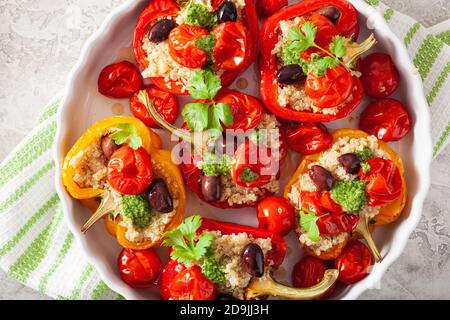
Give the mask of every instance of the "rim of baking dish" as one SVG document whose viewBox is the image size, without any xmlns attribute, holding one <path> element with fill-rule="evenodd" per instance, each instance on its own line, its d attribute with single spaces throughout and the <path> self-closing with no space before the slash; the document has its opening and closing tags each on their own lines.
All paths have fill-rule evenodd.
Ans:
<svg viewBox="0 0 450 320">
<path fill-rule="evenodd" d="M 398 69 L 403 73 L 410 75 L 407 82 L 407 93 L 412 95 L 415 106 L 420 108 L 420 116 L 416 120 L 412 129 L 414 137 L 420 137 L 422 145 L 414 144 L 412 150 L 413 164 L 418 174 L 418 185 L 416 194 L 411 204 L 411 209 L 409 217 L 399 225 L 393 237 L 389 251 L 381 263 L 376 266 L 369 276 L 347 289 L 340 299 L 348 300 L 357 299 L 365 290 L 377 288 L 383 275 L 404 250 L 410 235 L 418 224 L 422 215 L 423 204 L 430 186 L 430 168 L 432 156 L 432 147 L 430 129 L 430 112 L 424 96 L 422 81 L 418 73 L 411 70 L 417 70 L 413 65 L 404 45 L 390 29 L 381 14 L 374 8 L 361 0 L 349 0 L 361 14 L 367 17 L 367 23 L 370 29 L 377 29 L 383 38 L 388 38 L 393 45 L 393 49 L 399 58 L 395 61 Z M 125 286 L 106 265 L 103 260 L 92 254 L 89 243 L 76 226 L 74 219 L 73 209 L 70 204 L 73 201 L 66 192 L 62 182 L 61 168 L 64 157 L 62 146 L 62 142 L 65 132 L 64 124 L 69 116 L 65 113 L 68 103 L 75 95 L 75 80 L 79 75 L 84 64 L 88 61 L 97 41 L 108 34 L 119 21 L 118 17 L 129 14 L 136 6 L 141 5 L 140 1 L 129 0 L 112 11 L 105 20 L 99 29 L 86 42 L 81 52 L 80 57 L 68 76 L 68 81 L 60 107 L 57 113 L 57 130 L 53 152 L 57 168 L 55 178 L 56 189 L 63 206 L 65 219 L 71 231 L 82 248 L 88 260 L 99 273 L 102 279 L 110 289 L 122 295 L 127 299 L 134 299 L 133 289 Z"/>
</svg>

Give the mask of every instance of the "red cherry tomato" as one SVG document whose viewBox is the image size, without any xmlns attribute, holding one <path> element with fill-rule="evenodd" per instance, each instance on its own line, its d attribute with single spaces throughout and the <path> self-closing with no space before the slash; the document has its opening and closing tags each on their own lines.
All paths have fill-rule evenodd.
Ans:
<svg viewBox="0 0 450 320">
<path fill-rule="evenodd" d="M 343 213 L 344 211 L 341 206 L 334 201 L 331 197 L 331 196 L 330 192 L 327 191 L 323 193 L 322 194 L 320 198 L 320 206 L 324 208 L 330 212 L 335 213 Z"/>
<path fill-rule="evenodd" d="M 316 216 L 321 216 L 326 214 L 327 212 L 320 204 L 320 198 L 321 196 L 319 192 L 314 192 L 302 191 L 300 194 L 298 207 L 300 208 L 309 210 L 315 213 Z"/>
<path fill-rule="evenodd" d="M 335 268 L 340 272 L 338 280 L 343 283 L 349 285 L 354 284 L 364 278 L 368 275 L 370 271 L 370 267 L 374 264 L 374 260 L 372 255 L 368 248 L 360 241 L 350 241 L 339 256 L 335 261 Z"/>
<path fill-rule="evenodd" d="M 173 29 L 170 33 L 168 41 L 169 49 L 169 53 L 176 62 L 188 68 L 201 68 L 206 64 L 208 56 L 206 52 L 196 47 L 194 43 L 203 36 L 210 34 L 206 29 L 196 26 L 183 24 Z"/>
<path fill-rule="evenodd" d="M 325 75 L 318 77 L 312 71 L 308 74 L 305 87 L 305 93 L 313 102 L 316 107 L 323 108 L 331 108 L 336 107 L 344 103 L 351 95 L 354 85 L 354 80 L 351 74 L 341 65 L 326 71 Z"/>
<path fill-rule="evenodd" d="M 117 99 L 128 98 L 140 90 L 143 85 L 143 79 L 141 73 L 135 65 L 127 61 L 122 61 L 122 62 L 110 65 L 104 68 L 100 74 L 98 81 L 98 89 L 101 94 L 108 97 Z"/>
<path fill-rule="evenodd" d="M 163 119 L 172 125 L 177 120 L 179 113 L 179 108 L 177 100 L 172 94 L 164 92 L 157 87 L 152 85 L 145 89 L 151 101 L 154 105 L 156 109 Z M 146 125 L 152 128 L 159 128 L 158 124 L 155 121 L 150 115 L 145 105 L 139 100 L 138 95 L 140 93 L 136 93 L 130 100 L 130 108 L 133 115 L 140 120 Z"/>
<path fill-rule="evenodd" d="M 361 115 L 359 125 L 360 129 L 386 142 L 393 141 L 398 141 L 408 134 L 411 128 L 411 121 L 408 113 L 402 104 L 398 101 L 394 99 L 381 99 L 370 104 Z"/>
<path fill-rule="evenodd" d="M 259 224 L 259 228 L 263 229 L 279 234 L 283 236 L 287 235 L 293 229 L 296 224 L 296 217 L 295 212 L 293 206 L 289 202 L 289 201 L 282 197 L 268 197 L 259 203 L 257 209 L 257 215 Z"/>
<path fill-rule="evenodd" d="M 364 90 L 367 95 L 374 98 L 385 98 L 393 94 L 397 90 L 399 83 L 399 74 L 397 69 L 390 56 L 384 53 L 372 53 L 363 60 L 362 65 L 362 76 L 361 80 L 364 87 Z"/>
<path fill-rule="evenodd" d="M 312 22 L 317 28 L 317 32 L 315 42 L 323 48 L 328 49 L 329 46 L 334 36 L 339 35 L 335 25 L 327 18 L 321 14 L 314 12 L 309 15 L 301 18 L 299 25 L 300 29 L 306 22 Z M 326 53 L 316 48 L 311 48 L 301 53 L 302 59 L 308 60 L 311 58 L 311 54 L 314 53 L 320 54 L 322 56 L 326 56 Z"/>
<path fill-rule="evenodd" d="M 239 146 L 234 156 L 235 160 L 230 172 L 233 181 L 240 186 L 251 188 L 260 187 L 269 183 L 273 177 L 277 175 L 280 170 L 276 171 L 276 161 L 271 155 L 271 149 L 261 144 L 256 146 L 252 141 L 247 141 Z"/>
<path fill-rule="evenodd" d="M 250 47 L 249 42 L 253 40 L 250 39 L 250 35 L 246 27 L 240 22 L 226 22 L 218 25 L 212 30 L 212 34 L 215 36 L 216 42 L 213 53 L 214 64 L 221 69 L 226 70 L 240 71 L 248 67 L 251 61 L 251 56 L 249 56 L 249 49 Z"/>
<path fill-rule="evenodd" d="M 376 206 L 388 203 L 400 197 L 402 193 L 402 178 L 399 169 L 393 161 L 381 158 L 371 158 L 367 162 L 371 169 L 365 173 L 362 167 L 359 173 L 359 179 L 366 181 L 366 190 L 369 200 L 368 204 L 371 206 Z"/>
<path fill-rule="evenodd" d="M 252 96 L 236 91 L 224 89 L 217 95 L 215 99 L 216 103 L 224 103 L 229 105 L 232 110 L 234 118 L 234 122 L 232 126 L 226 127 L 226 129 L 232 129 L 236 130 L 241 129 L 245 131 L 255 128 L 260 122 L 262 118 L 263 114 L 262 110 L 262 106 L 258 99 L 257 99 Z"/>
<path fill-rule="evenodd" d="M 326 268 L 322 260 L 315 257 L 309 256 L 305 256 L 295 265 L 292 274 L 292 280 L 294 287 L 299 288 L 308 288 L 316 285 L 323 280 Z M 333 286 L 319 299 L 326 299 L 330 297 L 333 293 L 335 289 L 335 286 Z"/>
<path fill-rule="evenodd" d="M 344 232 L 348 233 L 353 232 L 356 228 L 360 219 L 358 215 L 353 215 L 342 213 L 330 213 L 320 217 L 317 221 L 317 225 L 319 229 L 321 235 L 335 235 Z"/>
<path fill-rule="evenodd" d="M 158 278 L 162 268 L 161 260 L 154 250 L 150 249 L 147 250 L 137 251 L 127 249 L 123 249 L 119 257 L 118 261 L 120 274 L 123 281 L 133 288 L 147 288 L 153 286 Z"/>
<path fill-rule="evenodd" d="M 282 8 L 288 5 L 288 0 L 256 0 L 256 7 L 258 15 L 265 17 L 267 17 L 273 14 Z"/>
<path fill-rule="evenodd" d="M 302 123 L 298 125 L 288 126 L 286 131 L 287 139 L 288 144 L 291 149 L 304 155 L 309 155 L 324 151 L 329 148 L 333 140 L 332 134 L 329 134 L 328 130 L 323 124 L 319 123 Z"/>
<path fill-rule="evenodd" d="M 172 260 L 163 269 L 159 282 L 160 293 L 163 299 L 168 300 L 214 300 L 216 296 L 216 286 L 202 274 L 200 267 L 196 266 L 187 269 L 184 265 L 180 265 L 177 261 Z"/>
<path fill-rule="evenodd" d="M 124 146 L 114 152 L 108 164 L 108 171 L 107 180 L 111 187 L 122 194 L 131 195 L 137 195 L 142 193 L 151 185 L 153 178 L 153 170 L 150 156 L 143 147 L 135 150 L 128 146 Z"/>
</svg>

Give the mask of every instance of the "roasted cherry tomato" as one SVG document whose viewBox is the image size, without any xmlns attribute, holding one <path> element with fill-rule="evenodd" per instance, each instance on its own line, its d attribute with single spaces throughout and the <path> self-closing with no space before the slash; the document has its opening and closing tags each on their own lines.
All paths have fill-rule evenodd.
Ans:
<svg viewBox="0 0 450 320">
<path fill-rule="evenodd" d="M 295 213 L 294 208 L 289 202 L 289 201 L 282 197 L 268 197 L 259 203 L 257 209 L 257 215 L 259 224 L 259 228 L 263 229 L 279 234 L 283 236 L 287 235 L 290 231 L 292 231 L 296 223 L 296 217 Z"/>
<path fill-rule="evenodd" d="M 136 288 L 147 288 L 153 286 L 158 278 L 162 268 L 161 260 L 154 250 L 150 249 L 146 250 L 138 251 L 123 249 L 118 260 L 120 275 L 124 282 L 130 286 Z"/>
<path fill-rule="evenodd" d="M 300 123 L 302 124 L 288 126 L 286 130 L 286 135 L 288 144 L 291 149 L 304 155 L 309 155 L 324 151 L 329 148 L 333 140 L 332 136 L 324 125 L 320 123 Z"/>
<path fill-rule="evenodd" d="M 350 241 L 339 256 L 335 261 L 335 268 L 340 272 L 339 277 L 339 281 L 345 284 L 351 285 L 356 283 L 364 278 L 368 275 L 370 271 L 370 267 L 374 264 L 374 260 L 372 255 L 370 251 L 362 242 L 358 241 Z"/>
<path fill-rule="evenodd" d="M 349 71 L 345 69 L 342 65 L 335 67 L 326 71 L 325 75 L 318 77 L 312 71 L 308 74 L 305 86 L 305 93 L 313 102 L 316 107 L 323 108 L 331 108 L 336 107 L 344 103 L 351 95 L 354 85 L 354 81 L 352 76 Z"/>
<path fill-rule="evenodd" d="M 314 286 L 322 281 L 326 270 L 327 269 L 322 260 L 315 257 L 309 256 L 305 256 L 295 265 L 292 274 L 292 280 L 294 287 L 299 288 L 306 288 Z M 331 296 L 334 292 L 335 286 L 333 286 L 319 299 L 325 299 Z"/>
<path fill-rule="evenodd" d="M 368 205 L 372 206 L 376 206 L 388 203 L 400 197 L 402 193 L 402 180 L 400 170 L 391 160 L 380 158 L 371 158 L 367 162 L 371 169 L 366 173 L 362 167 L 359 173 L 359 179 L 366 181 L 366 189 L 369 199 Z"/>
<path fill-rule="evenodd" d="M 320 197 L 321 197 L 319 192 L 315 192 L 303 191 L 300 194 L 298 208 L 306 209 L 311 211 L 315 213 L 316 216 L 321 216 L 327 213 L 327 212 L 320 204 Z"/>
<path fill-rule="evenodd" d="M 169 53 L 176 62 L 188 68 L 201 68 L 207 63 L 208 54 L 204 51 L 195 46 L 195 42 L 203 36 L 210 34 L 206 29 L 196 26 L 183 24 L 173 29 L 170 33 L 168 41 L 169 49 Z"/>
<path fill-rule="evenodd" d="M 156 109 L 163 119 L 172 125 L 177 119 L 179 114 L 179 108 L 177 100 L 172 94 L 165 92 L 152 85 L 145 89 L 151 101 L 154 105 Z M 133 115 L 140 120 L 146 125 L 152 128 L 159 128 L 158 124 L 155 121 L 150 115 L 145 105 L 139 100 L 138 95 L 140 93 L 136 93 L 130 100 L 130 108 Z"/>
<path fill-rule="evenodd" d="M 271 149 L 261 144 L 257 145 L 250 141 L 247 141 L 240 145 L 235 154 L 235 161 L 231 169 L 231 176 L 233 181 L 239 185 L 248 188 L 260 187 L 269 183 L 275 175 L 276 177 L 279 170 L 276 171 L 276 161 L 272 156 Z"/>
<path fill-rule="evenodd" d="M 212 34 L 215 36 L 216 42 L 213 52 L 213 56 L 214 64 L 222 70 L 237 71 L 247 68 L 250 63 L 251 56 L 249 56 L 249 42 L 252 40 L 246 27 L 240 22 L 226 22 L 218 25 L 212 30 Z"/>
<path fill-rule="evenodd" d="M 159 282 L 160 294 L 164 300 L 214 300 L 216 296 L 216 288 L 214 284 L 203 275 L 199 266 L 188 268 L 174 260 L 171 260 L 163 269 Z"/>
<path fill-rule="evenodd" d="M 263 17 L 267 17 L 273 14 L 282 8 L 288 5 L 288 0 L 256 0 L 256 7 L 258 15 L 262 16 Z"/>
<path fill-rule="evenodd" d="M 123 146 L 113 154 L 108 164 L 108 171 L 107 180 L 111 187 L 122 194 L 131 195 L 137 195 L 142 193 L 151 185 L 153 178 L 153 170 L 150 156 L 143 147 L 135 150 L 128 146 Z"/>
<path fill-rule="evenodd" d="M 398 101 L 394 99 L 381 99 L 370 104 L 361 115 L 359 125 L 360 129 L 386 142 L 393 141 L 398 141 L 408 134 L 411 128 L 411 123 L 409 115 L 404 106 Z"/>
<path fill-rule="evenodd" d="M 341 206 L 334 201 L 331 197 L 331 196 L 330 192 L 326 191 L 325 193 L 324 191 L 320 197 L 320 206 L 332 213 L 342 213 L 344 212 Z"/>
<path fill-rule="evenodd" d="M 262 110 L 262 106 L 258 99 L 257 99 L 252 96 L 236 91 L 224 89 L 217 95 L 215 99 L 216 103 L 224 103 L 229 105 L 232 110 L 234 118 L 234 122 L 232 126 L 226 127 L 226 129 L 232 129 L 236 130 L 241 129 L 245 131 L 255 128 L 260 122 L 262 118 L 263 114 Z"/>
<path fill-rule="evenodd" d="M 316 43 L 323 48 L 327 49 L 332 41 L 334 36 L 338 35 L 338 32 L 334 24 L 327 18 L 321 14 L 314 12 L 309 15 L 301 18 L 299 25 L 300 29 L 305 22 L 312 22 L 317 28 L 317 32 L 315 40 Z M 311 48 L 301 53 L 302 59 L 308 60 L 311 58 L 311 54 L 314 53 L 321 54 L 319 55 L 324 56 L 327 54 L 322 51 L 315 48 Z"/>
<path fill-rule="evenodd" d="M 358 225 L 359 219 L 359 215 L 353 215 L 342 213 L 330 213 L 320 217 L 317 221 L 317 225 L 319 229 L 321 235 L 335 235 L 340 233 L 345 232 L 349 233 L 354 231 Z"/>
<path fill-rule="evenodd" d="M 364 87 L 364 90 L 367 95 L 374 98 L 385 98 L 393 94 L 397 90 L 399 83 L 399 74 L 397 69 L 390 56 L 384 53 L 372 53 L 362 61 L 362 76 L 361 80 Z"/>
<path fill-rule="evenodd" d="M 127 61 L 122 61 L 122 62 L 110 65 L 104 68 L 100 74 L 98 81 L 98 89 L 101 94 L 111 98 L 115 98 L 119 99 L 132 97 L 130 96 L 139 91 L 143 85 L 143 79 L 141 73 L 135 65 Z"/>
</svg>

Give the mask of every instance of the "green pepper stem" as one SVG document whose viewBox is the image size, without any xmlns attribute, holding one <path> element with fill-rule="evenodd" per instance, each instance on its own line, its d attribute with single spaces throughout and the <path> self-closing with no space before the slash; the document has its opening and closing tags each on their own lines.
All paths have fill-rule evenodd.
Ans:
<svg viewBox="0 0 450 320">
<path fill-rule="evenodd" d="M 245 296 L 246 300 L 253 300 L 264 297 L 269 296 L 290 300 L 313 300 L 322 296 L 335 284 L 339 275 L 338 270 L 330 269 L 325 272 L 323 280 L 315 286 L 308 288 L 295 288 L 283 285 L 277 282 L 268 274 L 267 274 L 261 278 L 253 278 L 249 286 L 246 290 L 246 294 Z"/>
<path fill-rule="evenodd" d="M 100 205 L 98 209 L 84 225 L 81 230 L 81 232 L 85 234 L 92 226 L 109 214 L 110 214 L 115 211 L 116 207 L 116 204 L 111 194 L 111 192 L 112 191 L 106 190 L 102 196 L 102 200 Z"/>
<path fill-rule="evenodd" d="M 382 257 L 374 241 L 369 229 L 369 218 L 365 215 L 361 216 L 358 224 L 355 230 L 356 234 L 357 233 L 365 239 L 374 258 L 376 262 L 381 262 L 383 258 Z"/>
</svg>

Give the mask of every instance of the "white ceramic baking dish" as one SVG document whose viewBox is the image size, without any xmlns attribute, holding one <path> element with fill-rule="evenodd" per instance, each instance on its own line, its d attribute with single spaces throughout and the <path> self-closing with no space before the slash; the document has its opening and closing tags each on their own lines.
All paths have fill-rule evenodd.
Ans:
<svg viewBox="0 0 450 320">
<path fill-rule="evenodd" d="M 355 285 L 338 292 L 337 299 L 355 299 L 366 290 L 376 288 L 387 269 L 402 253 L 410 235 L 418 223 L 421 216 L 422 206 L 430 184 L 431 147 L 429 111 L 424 96 L 420 76 L 410 60 L 403 44 L 388 27 L 382 16 L 374 9 L 361 0 L 350 0 L 359 12 L 362 37 L 373 31 L 379 42 L 377 50 L 389 53 L 394 60 L 401 75 L 401 86 L 396 95 L 407 105 L 414 124 L 412 132 L 399 143 L 391 144 L 401 155 L 405 163 L 409 198 L 405 211 L 399 221 L 392 225 L 376 230 L 375 239 L 384 257 L 383 261 L 375 266 L 369 276 Z M 91 124 L 124 108 L 128 114 L 128 101 L 116 101 L 105 98 L 97 92 L 97 78 L 103 67 L 118 60 L 133 58 L 130 48 L 134 26 L 140 13 L 149 1 L 128 1 L 111 13 L 101 27 L 87 42 L 77 63 L 70 73 L 62 105 L 58 113 L 58 127 L 54 152 L 56 168 L 60 168 L 65 155 L 77 139 Z M 120 249 L 115 240 L 107 234 L 101 223 L 94 228 L 85 236 L 81 234 L 80 229 L 91 213 L 67 194 L 62 184 L 60 170 L 56 171 L 56 188 L 63 205 L 66 221 L 89 260 L 109 287 L 129 299 L 160 299 L 156 289 L 138 290 L 128 287 L 120 278 L 117 266 L 117 259 Z M 198 213 L 215 218 L 247 224 L 256 225 L 255 210 L 220 211 L 206 205 L 199 205 L 195 197 L 190 194 L 188 198 L 188 207 L 187 214 Z M 289 276 L 293 263 L 303 254 L 292 234 L 286 239 L 292 248 L 283 266 L 285 276 Z M 343 127 L 355 127 L 357 123 L 356 119 L 362 108 L 367 104 L 365 100 L 359 108 L 347 119 L 328 124 L 329 129 Z M 250 83 L 247 93 L 257 94 L 256 68 L 251 68 L 243 75 Z M 288 178 L 297 163 L 297 158 L 293 155 L 283 171 Z"/>
</svg>

